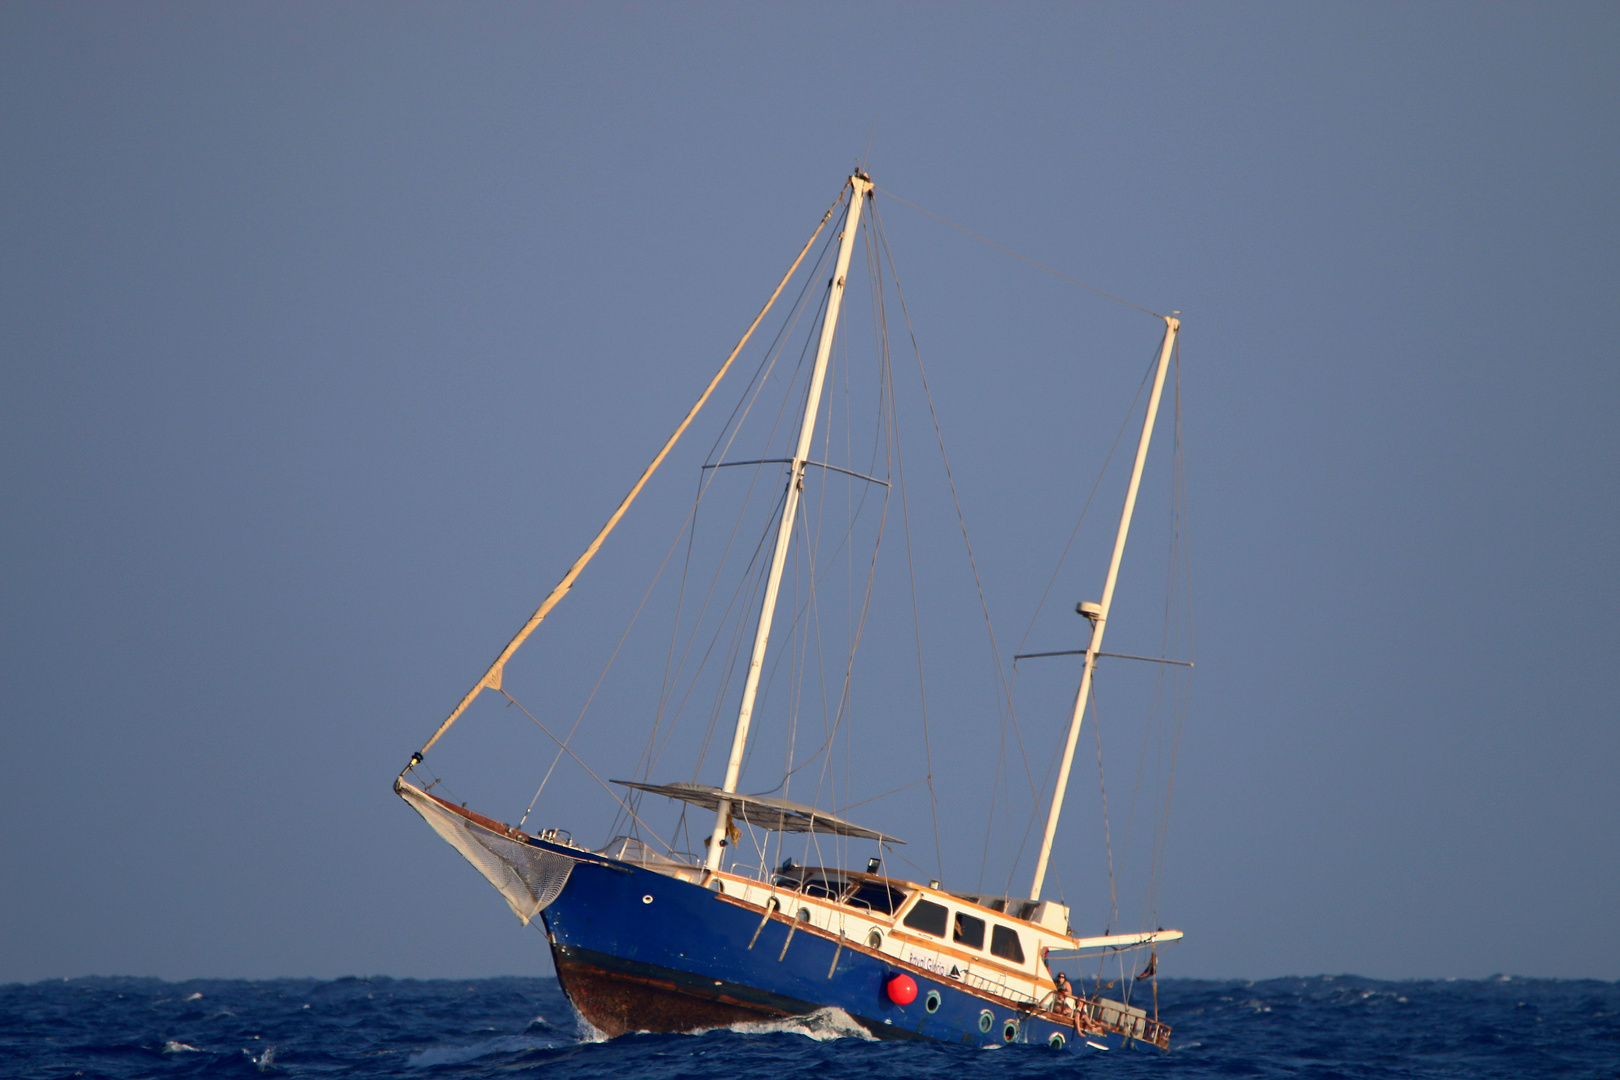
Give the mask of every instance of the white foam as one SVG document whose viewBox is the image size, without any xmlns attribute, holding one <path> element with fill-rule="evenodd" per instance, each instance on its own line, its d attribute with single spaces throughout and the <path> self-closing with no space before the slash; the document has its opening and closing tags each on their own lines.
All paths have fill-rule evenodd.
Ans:
<svg viewBox="0 0 1620 1080">
<path fill-rule="evenodd" d="M 170 1054 L 192 1052 L 201 1052 L 198 1048 L 176 1040 L 169 1040 L 165 1042 L 162 1053 L 166 1054 Z"/>
<path fill-rule="evenodd" d="M 577 1038 L 580 1043 L 600 1043 L 608 1040 L 607 1034 L 596 1027 L 570 1002 L 575 1021 Z"/>
<path fill-rule="evenodd" d="M 834 1006 L 817 1010 L 805 1016 L 794 1016 L 771 1020 L 742 1022 L 711 1030 L 727 1030 L 748 1035 L 783 1033 L 800 1035 L 819 1042 L 843 1038 L 854 1038 L 866 1041 L 875 1041 L 875 1036 L 843 1010 Z M 702 1030 L 692 1034 L 703 1034 Z"/>
<path fill-rule="evenodd" d="M 204 995 L 200 992 L 193 992 L 184 999 L 184 1001 L 189 1002 L 202 999 Z"/>
</svg>

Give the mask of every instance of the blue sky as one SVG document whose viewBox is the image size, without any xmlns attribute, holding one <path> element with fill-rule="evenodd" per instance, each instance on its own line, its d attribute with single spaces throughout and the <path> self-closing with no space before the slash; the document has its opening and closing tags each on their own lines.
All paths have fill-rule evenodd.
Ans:
<svg viewBox="0 0 1620 1080">
<path fill-rule="evenodd" d="M 1609 5 L 272 6 L 11 4 L 0 10 L 3 373 L 0 691 L 8 749 L 0 981 L 76 975 L 475 975 L 547 972 L 543 943 L 387 790 L 393 775 L 570 563 L 720 361 L 862 153 L 879 187 L 1146 308 L 1183 311 L 1181 390 L 1197 648 L 1157 912 L 1189 935 L 1161 967 L 1165 975 L 1620 976 L 1616 632 L 1620 374 L 1609 328 L 1617 298 L 1620 19 Z M 974 243 L 879 193 L 1004 654 L 1018 638 L 1158 338 L 1156 324 Z M 999 731 L 976 601 L 968 602 L 953 511 L 916 510 L 935 700 L 934 771 L 945 785 L 937 866 L 929 806 L 916 790 L 850 815 L 910 839 L 906 856 L 968 889 L 985 861 L 1021 881 L 1013 825 L 986 838 L 985 738 Z M 683 515 L 712 426 L 647 499 L 513 672 L 527 705 L 571 723 Z M 454 729 L 432 761 L 462 798 L 514 819 L 550 760 L 544 739 L 491 706 Z M 1110 645 L 1157 649 L 1169 461 L 1163 423 L 1129 560 Z M 1057 860 L 1078 925 L 1107 921 L 1098 793 L 1084 744 Z M 582 731 L 580 753 L 604 776 L 627 772 L 644 737 L 647 669 L 626 663 Z M 535 814 L 597 843 L 613 807 L 584 773 L 564 767 Z M 1122 677 L 1102 702 L 1116 815 L 1142 738 Z M 917 727 L 868 707 L 855 756 L 912 768 Z M 1099 591 L 1108 537 L 1092 529 L 1065 566 L 1053 612 Z M 1042 762 L 1058 736 L 1059 671 L 1019 711 Z M 913 657 L 886 637 L 868 642 L 874 706 Z M 1030 641 L 1066 647 L 1073 617 L 1049 616 Z M 927 414 L 911 414 L 907 452 L 926 460 Z M 1118 511 L 1111 472 L 1088 527 Z"/>
</svg>

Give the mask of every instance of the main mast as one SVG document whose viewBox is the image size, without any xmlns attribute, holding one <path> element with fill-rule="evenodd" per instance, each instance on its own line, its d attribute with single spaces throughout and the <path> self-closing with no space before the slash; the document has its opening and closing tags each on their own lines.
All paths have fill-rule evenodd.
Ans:
<svg viewBox="0 0 1620 1080">
<path fill-rule="evenodd" d="M 1175 317 L 1165 317 L 1166 328 L 1151 393 L 1100 604 L 1081 604 L 1077 610 L 1093 622 L 1093 631 L 1086 651 L 1081 682 L 1075 699 L 1063 756 L 1046 824 L 1030 894 L 1030 900 L 1039 900 L 1048 865 L 1086 706 L 1089 700 L 1096 659 L 1100 651 L 1144 466 L 1161 397 L 1168 365 L 1180 324 Z"/>
<path fill-rule="evenodd" d="M 785 564 L 790 545 L 806 467 L 845 286 L 847 272 L 863 205 L 873 186 L 868 178 L 858 173 L 849 179 L 850 194 L 835 270 L 829 286 L 828 299 L 796 448 L 790 463 L 787 491 L 772 556 L 722 791 L 734 794 L 737 785 Z M 705 858 L 706 869 L 719 870 L 731 817 L 731 801 L 722 798 L 718 805 L 714 829 Z"/>
</svg>

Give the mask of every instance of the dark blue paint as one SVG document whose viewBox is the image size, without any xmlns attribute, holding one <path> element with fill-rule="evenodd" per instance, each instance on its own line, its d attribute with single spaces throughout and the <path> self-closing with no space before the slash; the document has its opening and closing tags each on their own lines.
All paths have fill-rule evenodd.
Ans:
<svg viewBox="0 0 1620 1080">
<path fill-rule="evenodd" d="M 1054 1033 L 1062 1034 L 1070 1051 L 1091 1049 L 1069 1029 L 1038 1018 L 1032 1019 L 971 993 L 949 978 L 933 978 L 913 968 L 903 969 L 918 982 L 918 997 L 907 1006 L 896 1005 L 884 992 L 885 981 L 901 967 L 820 935 L 801 924 L 782 955 L 791 928 L 773 918 L 749 949 L 761 916 L 701 887 L 627 864 L 583 863 L 576 866 L 564 891 L 541 915 L 556 946 L 619 959 L 639 974 L 645 966 L 721 984 L 731 996 L 775 1004 L 797 1013 L 820 1007 L 838 1007 L 879 1036 L 911 1036 L 976 1045 L 1001 1045 L 1007 1020 L 1019 1022 L 1018 1043 L 1046 1043 Z M 931 989 L 940 995 L 941 1007 L 931 1015 L 924 1006 Z M 980 1014 L 988 1008 L 994 1017 L 989 1033 L 980 1031 Z M 829 977 L 836 951 L 838 964 Z"/>
</svg>

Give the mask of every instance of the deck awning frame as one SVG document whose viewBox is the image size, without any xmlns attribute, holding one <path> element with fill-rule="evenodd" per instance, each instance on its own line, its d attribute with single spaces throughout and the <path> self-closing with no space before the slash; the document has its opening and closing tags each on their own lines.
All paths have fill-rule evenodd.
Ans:
<svg viewBox="0 0 1620 1080">
<path fill-rule="evenodd" d="M 887 844 L 904 844 L 905 841 L 853 823 L 810 806 L 768 796 L 724 792 L 714 786 L 689 782 L 678 782 L 662 785 L 613 779 L 615 784 L 671 798 L 717 812 L 720 800 L 730 801 L 732 817 L 755 827 L 771 831 L 831 834 L 860 839 L 870 839 Z"/>
</svg>

